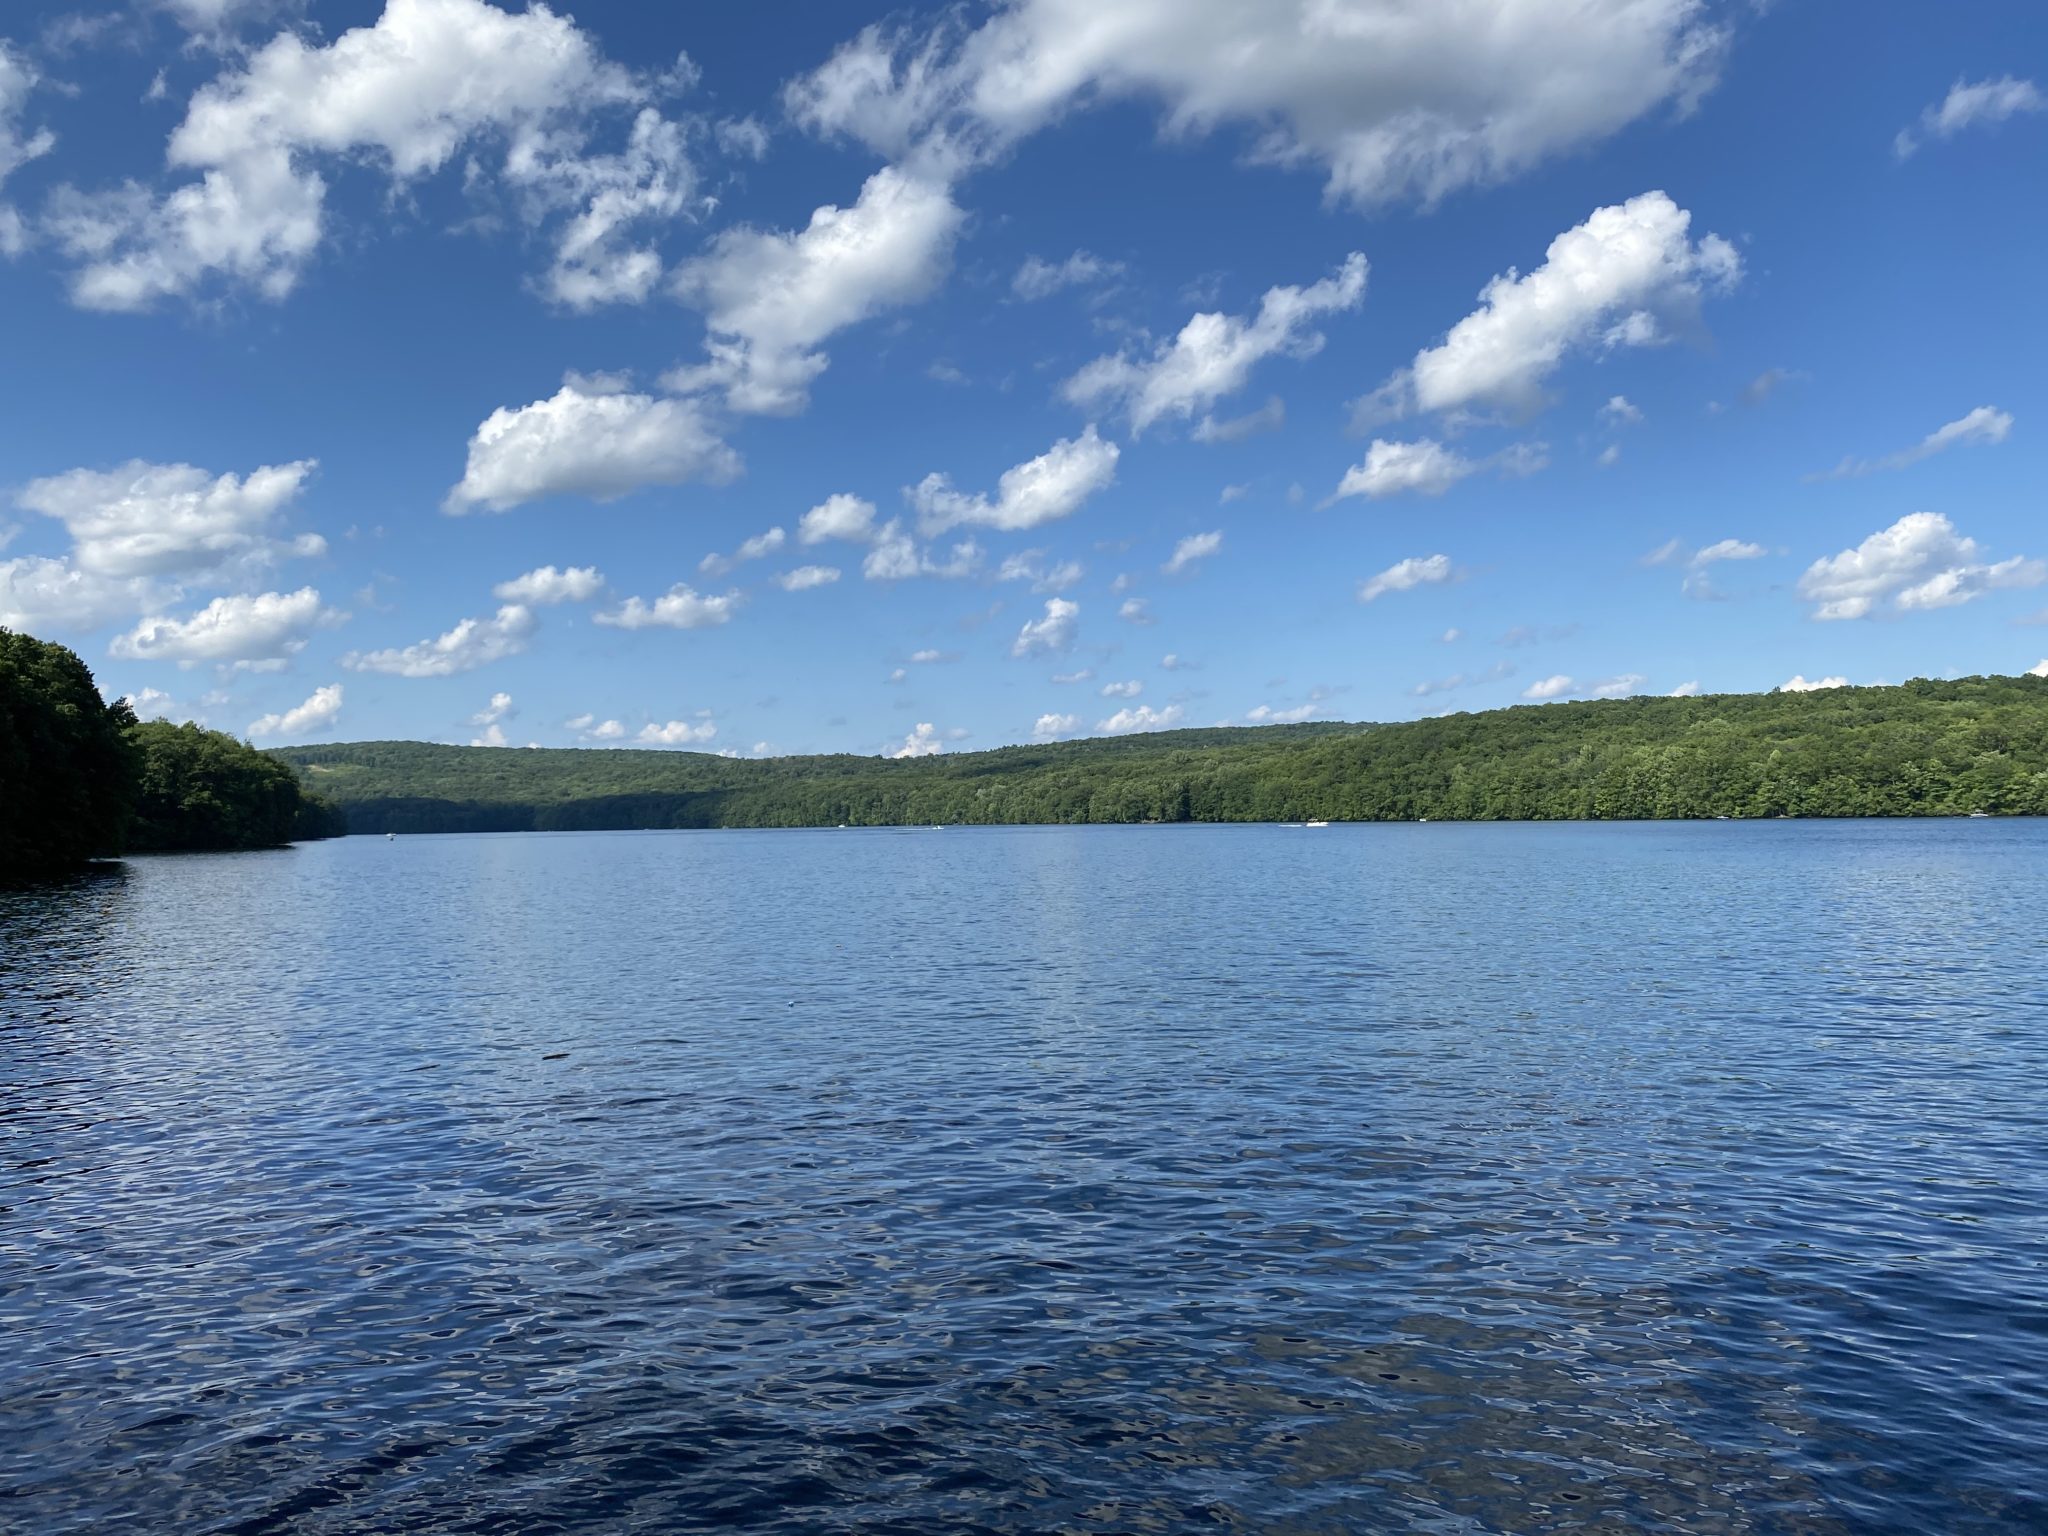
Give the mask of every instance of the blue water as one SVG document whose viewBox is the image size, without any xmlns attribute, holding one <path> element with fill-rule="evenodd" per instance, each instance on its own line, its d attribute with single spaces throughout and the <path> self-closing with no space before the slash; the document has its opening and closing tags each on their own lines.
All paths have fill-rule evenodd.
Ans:
<svg viewBox="0 0 2048 1536">
<path fill-rule="evenodd" d="M 158 859 L 0 900 L 0 1527 L 24 1532 L 1231 1531 L 2006 1532 L 2048 1525 L 2048 822 L 1023 829 L 367 838 L 252 855 Z"/>
</svg>

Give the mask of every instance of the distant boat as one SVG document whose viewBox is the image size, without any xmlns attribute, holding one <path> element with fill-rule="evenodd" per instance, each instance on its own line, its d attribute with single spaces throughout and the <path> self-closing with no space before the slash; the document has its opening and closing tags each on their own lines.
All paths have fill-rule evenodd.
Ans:
<svg viewBox="0 0 2048 1536">
<path fill-rule="evenodd" d="M 387 832 L 387 841 L 395 840 L 395 833 Z"/>
<path fill-rule="evenodd" d="M 1326 828 L 1331 824 L 1326 820 L 1310 820 L 1302 824 L 1306 827 L 1313 828 Z"/>
<path fill-rule="evenodd" d="M 1969 814 L 1969 819 L 1990 819 L 1990 813 L 1979 811 L 1974 811 Z"/>
</svg>

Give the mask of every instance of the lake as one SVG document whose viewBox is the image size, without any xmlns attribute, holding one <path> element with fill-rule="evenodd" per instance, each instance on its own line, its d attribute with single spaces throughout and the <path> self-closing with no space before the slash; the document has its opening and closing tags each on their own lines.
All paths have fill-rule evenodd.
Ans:
<svg viewBox="0 0 2048 1536">
<path fill-rule="evenodd" d="M 23 1532 L 420 1532 L 819 1531 L 2007 1532 L 2048 1525 L 2048 821 L 953 829 L 361 838 L 259 854 L 151 859 L 0 899 L 0 1521 Z"/>
</svg>

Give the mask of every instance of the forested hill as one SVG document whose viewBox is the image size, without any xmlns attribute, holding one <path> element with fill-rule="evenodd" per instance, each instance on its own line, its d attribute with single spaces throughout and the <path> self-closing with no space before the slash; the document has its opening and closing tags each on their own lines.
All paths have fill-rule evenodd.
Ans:
<svg viewBox="0 0 2048 1536">
<path fill-rule="evenodd" d="M 466 748 L 397 741 L 294 748 L 277 753 L 346 813 L 351 832 L 1055 822 L 1536 819 L 2048 814 L 2048 677 L 1980 677 L 1806 693 L 1632 699 L 1532 706 L 1379 726 L 1329 724 L 1183 731 L 897 760 L 841 755 L 739 761 L 708 754 L 642 750 Z"/>
</svg>

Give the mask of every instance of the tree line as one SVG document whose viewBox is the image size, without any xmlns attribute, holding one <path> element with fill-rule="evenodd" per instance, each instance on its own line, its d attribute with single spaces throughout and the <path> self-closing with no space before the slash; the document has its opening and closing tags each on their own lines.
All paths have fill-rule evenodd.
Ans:
<svg viewBox="0 0 2048 1536">
<path fill-rule="evenodd" d="M 38 878 L 126 852 L 258 848 L 342 833 L 345 823 L 336 808 L 303 788 L 296 768 L 227 734 L 188 724 L 138 722 L 126 700 L 104 701 L 85 662 L 66 647 L 0 628 L 0 878 Z"/>
<path fill-rule="evenodd" d="M 896 760 L 839 755 L 741 761 L 700 753 L 589 749 L 489 749 L 394 741 L 283 749 L 276 754 L 343 810 L 351 832 L 401 832 L 943 824 L 1435 820 L 1660 819 L 2048 814 L 2048 678 L 1976 677 L 1810 693 L 1626 699 L 1529 706 L 1386 725 L 1331 724 L 1182 731 Z"/>
</svg>

